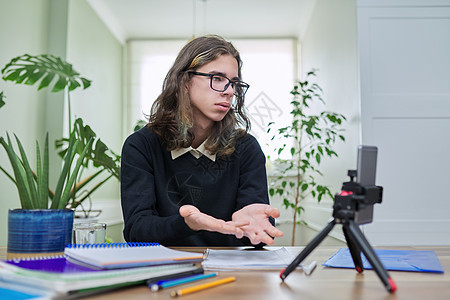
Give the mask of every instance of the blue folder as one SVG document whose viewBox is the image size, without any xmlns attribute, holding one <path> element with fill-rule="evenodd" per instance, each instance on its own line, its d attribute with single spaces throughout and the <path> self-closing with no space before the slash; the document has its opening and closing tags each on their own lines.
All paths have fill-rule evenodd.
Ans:
<svg viewBox="0 0 450 300">
<path fill-rule="evenodd" d="M 44 299 L 42 298 L 43 296 L 42 295 L 38 295 L 32 294 L 27 293 L 0 287 L 0 299 L 17 300 L 39 299 Z"/>
<path fill-rule="evenodd" d="M 427 272 L 436 273 L 445 273 L 435 252 L 427 250 L 424 251 L 420 250 L 403 250 L 373 249 L 384 266 L 386 270 L 397 271 Z M 354 263 L 348 248 L 342 248 L 324 263 L 323 266 L 341 268 L 354 268 Z M 372 269 L 372 267 L 362 252 L 361 255 L 364 269 Z"/>
</svg>

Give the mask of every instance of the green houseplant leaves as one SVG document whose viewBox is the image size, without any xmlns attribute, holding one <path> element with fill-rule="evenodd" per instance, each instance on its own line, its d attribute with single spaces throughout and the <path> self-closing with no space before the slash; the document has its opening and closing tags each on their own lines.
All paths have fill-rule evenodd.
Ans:
<svg viewBox="0 0 450 300">
<path fill-rule="evenodd" d="M 80 179 L 73 192 L 68 203 L 70 208 L 75 208 L 88 198 L 100 187 L 112 177 L 116 177 L 120 181 L 120 156 L 115 153 L 107 147 L 91 128 L 89 125 L 84 125 L 82 118 L 78 118 L 75 120 L 73 132 L 75 138 L 79 143 L 75 150 L 80 155 L 86 147 L 86 158 L 83 162 L 83 168 L 88 168 L 91 162 L 98 171 L 84 179 Z M 67 138 L 63 138 L 55 141 L 55 145 L 58 152 L 61 157 L 65 157 L 70 148 L 70 140 Z M 101 180 L 81 196 L 77 197 L 77 192 L 83 190 L 87 184 L 100 176 L 100 175 L 105 172 L 109 173 L 106 178 Z"/>
<path fill-rule="evenodd" d="M 3 79 L 6 81 L 12 81 L 19 84 L 34 85 L 39 82 L 38 90 L 48 87 L 51 84 L 53 84 L 52 92 L 58 92 L 63 90 L 67 87 L 69 91 L 72 91 L 79 87 L 87 88 L 91 85 L 91 81 L 79 76 L 80 74 L 73 69 L 72 65 L 53 55 L 45 55 L 33 56 L 25 54 L 14 58 L 2 69 Z"/>
<path fill-rule="evenodd" d="M 55 141 L 56 148 L 64 162 L 55 192 L 45 187 L 52 202 L 51 208 L 74 208 L 79 205 L 101 186 L 112 177 L 120 178 L 120 156 L 111 151 L 88 125 L 84 125 L 83 120 L 79 117 L 73 124 L 71 119 L 70 92 L 78 88 L 86 89 L 91 85 L 91 81 L 81 76 L 78 72 L 74 70 L 72 65 L 58 57 L 46 54 L 35 56 L 25 54 L 14 58 L 1 70 L 3 80 L 15 82 L 17 84 L 36 85 L 39 89 L 50 88 L 52 92 L 65 91 L 68 104 L 68 117 L 70 128 L 70 138 L 62 138 Z M 36 158 L 38 162 L 35 173 L 30 167 L 21 143 L 16 136 L 16 140 L 20 156 L 16 154 L 8 134 L 6 141 L 1 137 L 1 143 L 8 155 L 14 171 L 14 176 L 10 174 L 0 165 L 0 169 L 18 186 L 22 208 L 34 206 L 44 207 L 44 202 L 48 203 L 48 198 L 44 200 L 46 193 L 41 190 L 48 184 L 48 139 L 46 138 L 44 154 L 42 159 L 38 143 L 36 146 Z M 98 170 L 82 179 L 84 171 L 91 166 Z M 5 105 L 5 95 L 0 91 L 0 107 Z M 40 195 L 38 200 L 31 200 L 35 194 Z M 106 179 L 99 176 L 107 171 Z M 33 183 L 31 173 L 37 182 Z M 35 189 L 32 184 L 38 184 Z"/>
<path fill-rule="evenodd" d="M 274 129 L 274 123 L 269 124 L 268 132 L 275 131 L 272 140 L 276 138 L 286 141 L 281 146 L 274 149 L 278 155 L 287 152 L 290 158 L 283 160 L 279 158 L 276 161 L 280 167 L 281 175 L 270 181 L 269 193 L 270 197 L 281 196 L 285 209 L 293 209 L 292 247 L 295 243 L 295 227 L 300 223 L 299 218 L 304 209 L 301 202 L 310 196 L 320 202 L 325 197 L 334 198 L 329 188 L 317 182 L 317 175 L 322 176 L 322 172 L 318 169 L 326 156 L 330 158 L 339 156 L 332 148 L 336 141 L 345 141 L 343 134 L 343 122 L 347 119 L 341 114 L 327 111 L 323 111 L 312 115 L 311 105 L 326 104 L 322 98 L 322 89 L 318 84 L 312 81 L 312 77 L 316 75 L 316 71 L 312 70 L 306 74 L 305 80 L 296 82 L 291 93 L 293 97 L 291 114 L 292 120 L 290 125 L 282 128 Z"/>
<path fill-rule="evenodd" d="M 49 162 L 48 133 L 46 136 L 43 157 L 41 158 L 40 148 L 38 142 L 36 142 L 36 174 L 32 169 L 22 144 L 16 135 L 15 138 L 20 154 L 20 158 L 17 154 L 8 133 L 7 136 L 7 141 L 2 137 L 0 137 L 0 143 L 7 153 L 14 172 L 14 177 L 8 173 L 4 168 L 0 169 L 15 183 L 18 190 L 22 209 L 45 209 L 49 208 L 56 209 L 61 209 L 65 208 L 67 203 L 78 172 L 85 157 L 88 148 L 91 143 L 90 141 L 79 156 L 74 167 L 73 164 L 75 156 L 75 150 L 79 142 L 72 138 L 69 145 L 67 154 L 65 157 L 63 167 L 59 177 L 58 183 L 54 194 L 49 188 Z"/>
</svg>

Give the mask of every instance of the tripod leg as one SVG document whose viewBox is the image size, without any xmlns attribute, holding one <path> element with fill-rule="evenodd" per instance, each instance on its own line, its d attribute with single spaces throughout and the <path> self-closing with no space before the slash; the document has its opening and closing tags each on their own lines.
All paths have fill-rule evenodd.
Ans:
<svg viewBox="0 0 450 300">
<path fill-rule="evenodd" d="M 280 278 L 283 280 L 310 254 L 323 240 L 333 228 L 336 223 L 336 222 L 333 218 L 333 220 L 329 222 L 325 228 L 318 234 L 288 266 L 287 268 L 283 270 L 280 274 Z"/>
<path fill-rule="evenodd" d="M 393 279 L 391 278 L 379 259 L 371 246 L 359 228 L 353 220 L 349 220 L 347 226 L 349 235 L 360 248 L 383 283 L 388 291 L 391 293 L 395 292 L 396 288 L 396 285 Z"/>
<path fill-rule="evenodd" d="M 355 268 L 358 273 L 362 273 L 364 269 L 363 266 L 361 258 L 361 250 L 357 243 L 354 239 L 352 235 L 348 233 L 348 223 L 344 223 L 346 224 L 343 224 L 343 230 L 346 241 L 355 266 Z"/>
</svg>

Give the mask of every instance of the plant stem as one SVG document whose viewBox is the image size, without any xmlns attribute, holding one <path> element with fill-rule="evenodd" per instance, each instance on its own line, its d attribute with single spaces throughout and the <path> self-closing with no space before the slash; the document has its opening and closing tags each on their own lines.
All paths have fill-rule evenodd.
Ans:
<svg viewBox="0 0 450 300">
<path fill-rule="evenodd" d="M 68 113 L 69 135 L 69 137 L 72 132 L 73 131 L 71 117 L 71 106 L 70 95 L 68 86 L 65 87 L 65 92 L 67 99 Z"/>
<path fill-rule="evenodd" d="M 295 140 L 298 148 L 295 154 L 297 155 L 297 169 L 296 167 L 297 175 L 297 181 L 295 194 L 294 209 L 293 226 L 292 231 L 292 235 L 291 246 L 295 246 L 295 239 L 297 222 L 297 218 L 298 210 L 301 194 L 301 187 L 300 183 L 302 182 L 303 176 L 299 167 L 301 165 L 302 153 L 302 141 L 303 135 L 302 125 L 302 117 L 301 114 L 299 118 L 298 116 L 298 121 L 297 126 L 300 126 L 300 130 L 297 130 Z M 299 107 L 300 111 L 304 110 L 300 101 Z"/>
</svg>

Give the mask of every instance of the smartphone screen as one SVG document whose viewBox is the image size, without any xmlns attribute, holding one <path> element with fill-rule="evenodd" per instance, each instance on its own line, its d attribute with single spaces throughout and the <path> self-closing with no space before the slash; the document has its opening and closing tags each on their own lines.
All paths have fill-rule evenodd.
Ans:
<svg viewBox="0 0 450 300">
<path fill-rule="evenodd" d="M 363 186 L 374 186 L 375 184 L 376 173 L 377 157 L 377 147 L 373 146 L 366 146 L 362 145 L 358 147 L 357 162 L 357 171 L 356 182 Z M 360 209 L 356 212 L 355 219 L 356 224 L 364 224 L 371 223 L 373 219 L 373 204 Z"/>
</svg>

